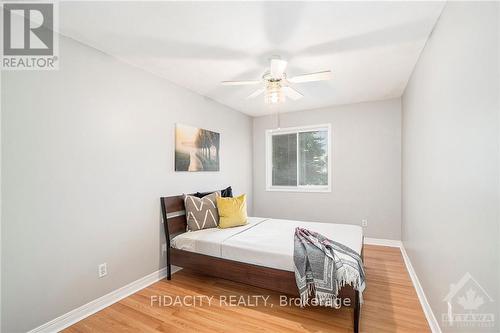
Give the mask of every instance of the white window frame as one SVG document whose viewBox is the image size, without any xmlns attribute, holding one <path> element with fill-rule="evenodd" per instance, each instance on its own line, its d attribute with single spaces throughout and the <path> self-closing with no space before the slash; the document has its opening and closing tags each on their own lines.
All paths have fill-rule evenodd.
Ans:
<svg viewBox="0 0 500 333">
<path fill-rule="evenodd" d="M 331 124 L 321 124 L 319 125 L 315 125 L 294 127 L 275 129 L 266 130 L 266 191 L 298 192 L 331 192 L 332 186 L 332 165 L 333 158 L 332 135 Z M 296 186 L 272 186 L 272 136 L 278 134 L 297 134 L 297 181 L 299 184 L 299 151 L 298 147 L 299 143 L 299 133 L 303 132 L 318 131 L 324 131 L 327 130 L 327 159 L 328 163 L 327 170 L 328 170 L 327 185 L 301 185 L 297 184 Z"/>
</svg>

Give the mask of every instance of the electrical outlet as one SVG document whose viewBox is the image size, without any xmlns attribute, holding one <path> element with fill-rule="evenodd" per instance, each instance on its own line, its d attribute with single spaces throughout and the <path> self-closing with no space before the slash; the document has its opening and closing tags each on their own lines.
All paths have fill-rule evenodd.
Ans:
<svg viewBox="0 0 500 333">
<path fill-rule="evenodd" d="M 366 219 L 362 219 L 361 223 L 362 227 L 367 227 L 368 225 L 368 220 Z"/>
<path fill-rule="evenodd" d="M 105 263 L 98 265 L 98 277 L 101 278 L 107 275 L 107 264 Z"/>
<path fill-rule="evenodd" d="M 163 243 L 161 248 L 162 254 L 163 256 L 167 251 L 167 247 L 166 243 Z"/>
</svg>

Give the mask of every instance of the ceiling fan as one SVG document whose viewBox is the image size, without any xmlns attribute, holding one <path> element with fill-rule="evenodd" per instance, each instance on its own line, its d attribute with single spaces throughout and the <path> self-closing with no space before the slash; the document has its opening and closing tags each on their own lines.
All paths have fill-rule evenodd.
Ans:
<svg viewBox="0 0 500 333">
<path fill-rule="evenodd" d="M 286 96 L 292 100 L 297 100 L 303 97 L 301 93 L 291 87 L 291 84 L 327 80 L 331 79 L 331 72 L 330 70 L 304 74 L 288 78 L 285 71 L 288 62 L 278 57 L 274 57 L 270 59 L 270 67 L 263 75 L 261 80 L 229 81 L 222 81 L 222 85 L 233 86 L 263 84 L 263 87 L 258 89 L 247 97 L 247 99 L 254 98 L 264 93 L 265 101 L 268 104 L 275 104 L 284 102 Z"/>
</svg>

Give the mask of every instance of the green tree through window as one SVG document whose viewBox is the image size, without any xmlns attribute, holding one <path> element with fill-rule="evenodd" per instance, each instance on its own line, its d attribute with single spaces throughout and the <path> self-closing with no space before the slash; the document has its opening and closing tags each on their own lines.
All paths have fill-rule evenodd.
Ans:
<svg viewBox="0 0 500 333">
<path fill-rule="evenodd" d="M 327 131 L 315 131 L 313 132 L 303 132 L 299 134 L 299 175 L 300 185 L 328 185 L 327 160 L 326 148 L 327 146 Z"/>
</svg>

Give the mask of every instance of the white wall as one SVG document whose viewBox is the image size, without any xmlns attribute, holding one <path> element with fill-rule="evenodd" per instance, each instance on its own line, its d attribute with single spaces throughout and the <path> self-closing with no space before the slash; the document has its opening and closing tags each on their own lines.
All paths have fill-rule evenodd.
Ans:
<svg viewBox="0 0 500 333">
<path fill-rule="evenodd" d="M 119 62 L 109 56 L 65 38 L 60 39 L 60 70 L 47 72 L 2 72 L 2 276 L 3 332 L 21 332 L 26 331 L 163 267 L 165 259 L 160 253 L 164 236 L 160 218 L 159 197 L 193 191 L 218 189 L 231 184 L 236 193 L 249 193 L 252 208 L 252 122 L 250 118 L 152 75 Z M 174 126 L 176 121 L 221 132 L 221 173 L 177 173 L 173 172 Z M 97 264 L 108 263 L 108 277 L 97 279 Z"/>
<path fill-rule="evenodd" d="M 330 154 L 333 158 L 333 187 L 331 193 L 277 192 L 265 191 L 265 130 L 277 127 L 276 115 L 254 118 L 254 213 L 258 216 L 337 223 L 360 224 L 362 219 L 368 219 L 368 226 L 364 234 L 369 237 L 392 239 L 400 239 L 401 211 L 401 106 L 400 98 L 392 100 L 357 104 L 281 114 L 281 128 L 298 126 L 331 123 L 332 129 L 333 150 Z"/>
<path fill-rule="evenodd" d="M 2 200 L 1 189 L 0 191 L 0 333 L 2 330 L 2 277 L 2 273 L 1 269 L 2 265 L 2 232 Z M 2 170 L 1 155 L 1 148 L 0 150 L 0 190 L 1 188 L 2 181 L 1 174 Z M 2 138 L 1 132 L 2 134 L 1 127 L 1 111 L 0 114 L 0 149 L 1 147 L 1 136 Z M 0 90 L 1 92 L 2 72 L 2 71 L 0 71 Z M 0 93 L 0 106 L 2 97 Z"/>
<path fill-rule="evenodd" d="M 440 322 L 441 314 L 447 312 L 447 304 L 442 301 L 448 292 L 450 283 L 456 283 L 466 272 L 470 272 L 495 300 L 497 304 L 487 304 L 479 309 L 485 314 L 496 309 L 498 326 L 499 276 L 499 132 L 499 102 L 498 3 L 474 2 L 448 2 L 437 25 L 422 54 L 403 97 L 403 242 L 433 310 Z"/>
</svg>

